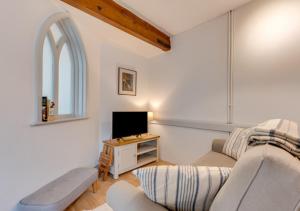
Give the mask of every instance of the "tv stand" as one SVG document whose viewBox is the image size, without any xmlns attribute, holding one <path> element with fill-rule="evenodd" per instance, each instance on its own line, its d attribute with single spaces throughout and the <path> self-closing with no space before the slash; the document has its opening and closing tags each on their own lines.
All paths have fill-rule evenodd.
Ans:
<svg viewBox="0 0 300 211">
<path fill-rule="evenodd" d="M 151 135 L 147 134 L 148 135 L 142 135 L 139 137 L 135 137 L 131 138 L 118 140 L 117 139 L 105 141 L 103 143 L 113 148 L 114 157 L 113 158 L 113 164 L 110 169 L 110 173 L 112 173 L 114 179 L 118 179 L 120 174 L 130 171 L 134 169 L 148 164 L 159 160 L 159 146 L 158 141 L 160 136 Z"/>
</svg>

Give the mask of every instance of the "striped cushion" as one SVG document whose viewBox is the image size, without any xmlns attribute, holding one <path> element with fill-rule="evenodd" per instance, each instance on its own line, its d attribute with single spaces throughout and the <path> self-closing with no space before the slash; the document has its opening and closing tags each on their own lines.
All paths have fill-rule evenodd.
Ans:
<svg viewBox="0 0 300 211">
<path fill-rule="evenodd" d="M 184 211 L 201 210 L 209 210 L 211 203 L 219 190 L 225 182 L 228 177 L 231 170 L 230 168 L 208 167 L 182 166 L 158 166 L 152 167 L 142 168 L 134 171 L 134 174 L 140 179 L 141 185 L 147 197 L 153 201 L 165 207 L 170 210 L 180 210 Z"/>
<path fill-rule="evenodd" d="M 247 137 L 250 131 L 250 129 L 239 128 L 235 128 L 228 139 L 226 141 L 223 148 L 223 153 L 237 160 L 239 159 L 242 154 L 246 151 L 248 143 L 247 140 L 248 139 Z"/>
</svg>

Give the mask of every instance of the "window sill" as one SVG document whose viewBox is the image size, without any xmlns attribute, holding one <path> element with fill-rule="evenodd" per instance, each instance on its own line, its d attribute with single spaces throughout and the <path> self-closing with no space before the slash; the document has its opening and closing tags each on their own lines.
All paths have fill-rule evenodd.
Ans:
<svg viewBox="0 0 300 211">
<path fill-rule="evenodd" d="M 89 118 L 85 116 L 81 117 L 70 117 L 59 119 L 54 120 L 46 122 L 39 121 L 35 122 L 32 123 L 31 126 L 42 126 L 46 125 L 57 124 L 67 122 L 76 121 L 85 120 Z"/>
</svg>

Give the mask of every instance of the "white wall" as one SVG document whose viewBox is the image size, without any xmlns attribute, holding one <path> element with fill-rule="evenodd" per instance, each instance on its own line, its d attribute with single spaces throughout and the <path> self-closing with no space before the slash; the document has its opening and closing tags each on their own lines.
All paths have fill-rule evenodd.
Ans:
<svg viewBox="0 0 300 211">
<path fill-rule="evenodd" d="M 272 118 L 286 118 L 294 120 L 300 123 L 299 102 L 300 85 L 299 81 L 300 77 L 300 62 L 299 58 L 300 52 L 300 1 L 294 0 L 261 0 L 252 2 L 234 12 L 234 65 L 234 118 L 235 122 L 250 123 L 257 123 Z"/>
<path fill-rule="evenodd" d="M 0 210 L 13 210 L 20 199 L 56 177 L 77 166 L 95 166 L 98 156 L 98 142 L 111 137 L 111 111 L 116 110 L 146 110 L 149 106 L 159 118 L 181 119 L 185 120 L 226 122 L 227 88 L 227 15 L 220 17 L 174 37 L 172 51 L 149 60 L 112 45 L 102 44 L 102 40 L 93 33 L 93 26 L 84 21 L 75 21 L 79 28 L 87 51 L 89 67 L 88 78 L 88 120 L 38 127 L 30 127 L 34 110 L 33 74 L 35 65 L 34 56 L 34 44 L 39 28 L 46 17 L 59 10 L 51 0 L 34 0 L 22 1 L 13 0 L 2 3 L 0 17 L 1 31 L 0 47 L 0 65 L 1 69 L 0 86 L 1 105 L 0 118 L 0 165 L 1 169 L 0 180 Z M 300 8 L 299 1 L 289 0 L 263 0 L 255 1 L 234 11 L 235 38 L 234 43 L 234 123 L 255 123 L 269 118 L 280 117 L 294 119 L 300 122 L 300 117 L 297 112 L 299 83 L 299 47 L 300 20 L 298 12 Z M 212 139 L 218 137 L 227 137 L 226 133 L 157 125 L 151 125 L 151 132 L 161 135 L 161 153 L 162 159 L 177 163 L 191 163 L 210 149 Z M 138 69 L 138 96 L 134 97 L 117 95 L 117 65 Z"/>
<path fill-rule="evenodd" d="M 95 33 L 95 28 L 94 19 L 83 14 L 78 10 L 65 7 L 55 0 L 39 0 L 19 1 L 13 0 L 2 4 L 2 10 L 0 16 L 0 22 L 2 26 L 0 44 L 0 64 L 2 76 L 0 78 L 1 113 L 0 128 L 0 165 L 1 169 L 0 180 L 0 210 L 14 210 L 19 200 L 71 169 L 81 166 L 95 166 L 97 163 L 99 150 L 101 150 L 101 141 L 111 137 L 111 112 L 115 110 L 147 110 L 148 106 L 147 81 L 147 59 L 141 56 L 136 55 L 115 45 L 105 44 L 109 39 L 104 39 L 99 30 Z M 81 34 L 87 55 L 88 65 L 87 97 L 88 101 L 88 119 L 79 121 L 35 127 L 30 126 L 33 120 L 34 104 L 34 95 L 35 49 L 36 39 L 44 21 L 54 13 L 68 10 Z M 138 71 L 138 80 L 137 97 L 117 95 L 117 66 L 132 68 Z M 141 55 L 147 55 L 153 51 L 147 45 L 141 48 Z M 141 45 L 141 43 L 130 37 L 132 47 Z M 114 36 L 119 33 L 111 29 Z"/>
<path fill-rule="evenodd" d="M 46 18 L 58 10 L 51 1 L 32 0 L 24 1 L 12 0 L 1 3 L 0 22 L 1 26 L 0 53 L 0 65 L 1 69 L 0 86 L 1 105 L 0 118 L 0 210 L 6 211 L 13 210 L 19 200 L 36 189 L 63 174 L 70 169 L 81 166 L 95 166 L 98 156 L 98 144 L 99 128 L 98 119 L 99 97 L 98 93 L 100 77 L 99 72 L 99 57 L 95 59 L 93 55 L 100 55 L 100 47 L 86 32 L 83 37 L 87 51 L 89 67 L 88 74 L 88 114 L 90 118 L 86 120 L 43 126 L 34 127 L 30 126 L 33 120 L 34 104 L 34 89 L 33 91 L 35 65 L 34 54 L 35 41 L 41 25 Z"/>
<path fill-rule="evenodd" d="M 178 127 L 162 125 L 153 124 L 151 127 L 151 133 L 161 135 L 160 144 L 160 158 L 165 161 L 168 161 L 175 164 L 190 164 L 197 160 L 211 149 L 212 140 L 216 138 L 226 138 L 228 133 L 205 130 Z"/>
<path fill-rule="evenodd" d="M 298 111 L 300 85 L 299 81 L 300 75 L 299 67 L 300 63 L 299 57 L 300 53 L 300 2 L 293 0 L 262 0 L 254 1 L 234 11 L 233 24 L 234 28 L 233 53 L 233 77 L 234 81 L 233 94 L 234 103 L 233 108 L 233 119 L 235 124 L 253 125 L 271 118 L 287 118 L 300 122 L 300 115 Z M 161 119 L 177 119 L 199 121 L 209 121 L 226 122 L 227 91 L 226 84 L 227 79 L 226 74 L 227 66 L 226 59 L 228 54 L 227 37 L 227 24 L 225 15 L 184 33 L 175 36 L 173 40 L 173 48 L 171 52 L 153 59 L 150 69 L 151 75 L 149 84 L 151 88 L 150 103 L 151 108 Z M 161 153 L 162 158 L 176 163 L 186 163 L 195 159 L 197 155 L 209 150 L 211 138 L 226 136 L 226 134 L 185 128 L 153 125 L 152 132 L 162 135 L 161 144 L 162 148 Z"/>
<path fill-rule="evenodd" d="M 123 49 L 113 45 L 109 44 L 103 44 L 101 50 L 101 55 L 99 58 L 101 61 L 101 72 L 100 95 L 101 104 L 100 111 L 101 118 L 100 127 L 100 141 L 107 140 L 111 138 L 112 126 L 112 111 L 136 111 L 138 110 L 143 111 L 148 111 L 148 86 L 147 73 L 148 63 L 147 59 L 129 52 L 129 51 Z M 135 70 L 137 71 L 137 96 L 118 95 L 118 67 L 122 67 Z"/>
<path fill-rule="evenodd" d="M 35 62 L 34 53 L 35 41 L 43 21 L 52 14 L 61 10 L 57 5 L 56 1 L 48 1 L 32 0 L 24 2 L 14 0 L 5 3 L 0 18 L 1 25 L 6 27 L 1 30 L 0 66 L 2 70 L 0 81 L 1 110 L 0 131 L 0 165 L 1 169 L 0 180 L 0 210 L 14 210 L 18 201 L 25 196 L 71 169 L 80 166 L 92 166 L 96 164 L 98 157 L 98 149 L 99 141 L 109 138 L 111 134 L 111 111 L 116 110 L 147 110 L 148 106 L 149 92 L 159 92 L 163 91 L 155 86 L 148 87 L 147 73 L 159 75 L 158 69 L 152 73 L 149 69 L 149 61 L 142 57 L 108 44 L 103 44 L 102 40 L 90 32 L 93 31 L 88 24 L 76 20 L 80 15 L 76 16 L 75 21 L 81 34 L 86 49 L 89 67 L 88 72 L 88 113 L 89 119 L 80 121 L 44 126 L 34 127 L 30 126 L 33 117 L 34 107 L 34 89 L 33 91 Z M 136 69 L 138 73 L 138 82 L 137 97 L 117 95 L 117 65 Z M 201 137 L 205 137 L 203 147 L 201 142 L 190 142 L 189 148 L 193 152 L 192 146 L 199 143 L 200 153 L 210 145 L 211 135 L 194 130 L 193 134 L 184 135 L 184 138 L 191 140 Z M 209 66 L 211 72 L 208 78 L 216 77 L 216 65 Z M 199 152 L 190 154 L 187 149 L 188 160 L 198 158 Z M 177 132 L 166 133 L 166 130 L 162 131 L 158 128 L 157 133 L 166 137 Z M 177 151 L 167 146 L 161 150 L 168 149 L 164 154 Z M 205 35 L 212 45 L 218 38 L 211 40 Z M 180 54 L 170 60 L 171 62 L 180 58 Z M 224 108 L 220 113 L 222 117 L 226 117 Z M 203 61 L 198 64 L 203 66 L 209 64 Z M 184 42 L 183 37 L 178 39 L 178 43 Z M 173 138 L 171 137 L 165 141 L 166 145 Z M 187 35 L 195 39 L 198 35 Z M 213 33 L 219 25 L 211 29 Z M 201 75 L 196 73 L 197 77 L 201 80 Z M 188 66 L 188 56 L 185 62 Z M 216 94 L 220 87 L 216 87 Z M 17 16 L 11 16 L 18 12 Z M 33 4 L 36 9 L 31 8 Z M 207 109 L 205 102 L 203 106 Z M 206 45 L 206 41 L 201 44 Z M 196 48 L 204 47 L 200 45 Z M 197 69 L 197 65 L 192 68 Z M 216 102 L 216 98 L 211 101 Z M 211 61 L 213 65 L 215 61 Z"/>
<path fill-rule="evenodd" d="M 180 34 L 172 38 L 172 51 L 161 56 L 156 57 L 150 60 L 150 79 L 149 83 L 150 97 L 149 101 L 150 107 L 155 113 L 156 117 L 163 119 L 177 119 L 199 121 L 210 121 L 226 123 L 227 113 L 227 66 L 228 16 L 224 15 L 184 33 Z M 180 163 L 190 163 L 194 161 L 206 152 L 210 150 L 212 138 L 227 137 L 227 133 L 218 133 L 210 131 L 197 130 L 174 127 L 152 125 L 152 132 L 161 135 L 161 154 L 162 158 L 171 162 Z"/>
<path fill-rule="evenodd" d="M 227 71 L 227 14 L 216 19 L 201 25 L 189 31 L 180 34 L 172 38 L 172 50 L 164 55 L 151 59 L 149 89 L 150 87 L 150 104 L 152 108 L 160 118 L 170 118 L 190 120 L 205 120 L 226 122 L 227 112 L 226 108 L 227 100 L 227 83 L 226 79 Z"/>
</svg>

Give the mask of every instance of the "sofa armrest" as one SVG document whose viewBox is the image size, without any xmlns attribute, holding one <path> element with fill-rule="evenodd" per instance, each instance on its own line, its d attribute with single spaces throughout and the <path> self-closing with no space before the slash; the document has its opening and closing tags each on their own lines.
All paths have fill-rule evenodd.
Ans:
<svg viewBox="0 0 300 211">
<path fill-rule="evenodd" d="M 166 209 L 159 205 L 153 202 L 149 199 L 146 196 L 142 191 L 135 187 L 124 181 L 119 181 L 110 187 L 107 194 L 107 202 L 110 207 L 115 211 L 153 211 L 153 210 L 158 211 L 166 211 Z"/>
<path fill-rule="evenodd" d="M 223 147 L 226 141 L 225 139 L 214 139 L 212 145 L 212 151 L 220 153 L 222 153 Z"/>
</svg>

